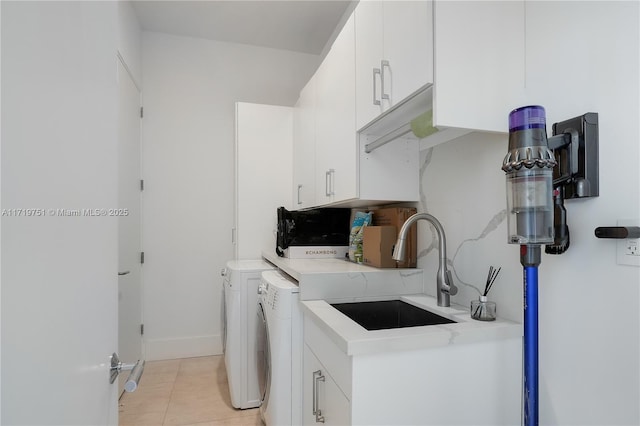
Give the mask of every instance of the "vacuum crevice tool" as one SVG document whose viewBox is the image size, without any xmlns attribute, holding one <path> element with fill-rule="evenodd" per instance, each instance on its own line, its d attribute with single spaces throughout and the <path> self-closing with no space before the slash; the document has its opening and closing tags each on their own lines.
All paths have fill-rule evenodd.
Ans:
<svg viewBox="0 0 640 426">
<path fill-rule="evenodd" d="M 553 190 L 554 208 L 554 240 L 552 244 L 545 245 L 545 253 L 549 254 L 558 255 L 565 253 L 568 249 L 570 245 L 570 235 L 566 217 L 567 217 L 566 210 L 564 206 L 564 186 L 558 186 Z"/>
</svg>

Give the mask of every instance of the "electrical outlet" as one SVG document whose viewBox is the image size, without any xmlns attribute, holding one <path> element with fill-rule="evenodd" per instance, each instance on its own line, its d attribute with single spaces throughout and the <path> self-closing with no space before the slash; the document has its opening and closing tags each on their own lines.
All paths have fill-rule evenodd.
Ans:
<svg viewBox="0 0 640 426">
<path fill-rule="evenodd" d="M 621 265 L 640 266 L 640 239 L 622 239 L 617 241 L 617 264 Z M 628 219 L 621 219 L 617 221 L 617 226 L 639 226 L 640 222 L 640 219 L 626 220 Z"/>
</svg>

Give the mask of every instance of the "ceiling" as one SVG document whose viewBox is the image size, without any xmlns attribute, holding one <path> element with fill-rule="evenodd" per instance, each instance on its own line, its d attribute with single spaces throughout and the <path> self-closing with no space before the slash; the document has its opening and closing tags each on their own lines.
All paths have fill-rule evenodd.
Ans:
<svg viewBox="0 0 640 426">
<path fill-rule="evenodd" d="M 347 9 L 355 5 L 354 1 L 324 0 L 293 0 L 283 1 L 261 0 L 257 1 L 237 0 L 207 0 L 197 1 L 183 0 L 161 1 L 147 1 L 137 0 L 132 2 L 143 30 L 229 42 L 246 44 L 318 55 L 322 55 L 326 45 L 334 40 L 336 27 L 344 24 L 342 19 Z"/>
</svg>

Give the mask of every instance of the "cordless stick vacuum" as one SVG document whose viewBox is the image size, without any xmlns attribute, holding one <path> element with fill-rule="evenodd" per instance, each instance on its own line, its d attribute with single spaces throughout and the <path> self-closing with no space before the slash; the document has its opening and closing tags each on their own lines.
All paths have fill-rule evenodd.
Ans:
<svg viewBox="0 0 640 426">
<path fill-rule="evenodd" d="M 509 116 L 509 151 L 504 159 L 502 169 L 506 173 L 508 224 L 508 243 L 520 245 L 520 261 L 523 267 L 524 303 L 524 329 L 523 354 L 524 358 L 522 424 L 526 426 L 538 425 L 538 269 L 541 262 L 541 245 L 554 243 L 553 167 L 556 163 L 553 152 L 549 149 L 546 132 L 546 121 L 544 108 L 540 106 L 527 106 L 513 110 Z"/>
<path fill-rule="evenodd" d="M 553 136 L 547 139 L 545 109 L 535 105 L 514 109 L 509 116 L 509 151 L 504 159 L 502 168 L 507 177 L 508 243 L 520 245 L 520 260 L 524 270 L 524 333 L 523 416 L 522 421 L 524 425 L 538 425 L 538 267 L 541 262 L 541 246 L 545 244 L 545 253 L 558 256 L 569 249 L 570 239 L 564 200 L 599 196 L 598 123 L 598 114 L 591 112 L 553 125 Z"/>
</svg>

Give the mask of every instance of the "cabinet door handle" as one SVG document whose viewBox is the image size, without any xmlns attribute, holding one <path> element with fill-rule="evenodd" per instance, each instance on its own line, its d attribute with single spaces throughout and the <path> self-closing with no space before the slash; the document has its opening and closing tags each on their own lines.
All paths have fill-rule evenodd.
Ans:
<svg viewBox="0 0 640 426">
<path fill-rule="evenodd" d="M 379 105 L 381 104 L 380 100 L 377 99 L 376 80 L 376 75 L 381 76 L 381 70 L 378 68 L 373 68 L 373 74 L 372 78 L 373 82 L 373 105 Z"/>
<path fill-rule="evenodd" d="M 335 169 L 329 169 L 329 170 L 325 172 L 325 195 L 328 197 L 334 195 L 335 195 L 334 186 L 334 181 Z"/>
<path fill-rule="evenodd" d="M 330 172 L 329 170 L 325 172 L 325 194 L 328 198 L 331 195 L 329 189 L 330 182 L 329 184 L 330 176 Z"/>
<path fill-rule="evenodd" d="M 382 60 L 381 63 L 381 99 L 385 99 L 388 100 L 390 99 L 390 95 L 386 93 L 385 92 L 385 67 L 389 68 L 390 71 L 390 65 L 388 60 Z"/>
<path fill-rule="evenodd" d="M 329 169 L 329 182 L 330 186 L 329 195 L 333 196 L 334 194 L 335 196 L 335 169 Z"/>
<path fill-rule="evenodd" d="M 297 187 L 297 204 L 300 205 L 302 204 L 302 202 L 300 198 L 301 188 L 302 188 L 302 184 L 298 184 Z"/>
<path fill-rule="evenodd" d="M 319 403 L 318 399 L 319 395 L 318 388 L 318 382 L 325 382 L 325 377 L 322 373 L 321 370 L 313 371 L 313 385 L 312 400 L 313 398 L 312 404 L 313 414 L 315 418 L 316 423 L 323 423 L 326 421 L 322 415 L 321 410 L 319 407 Z"/>
</svg>

